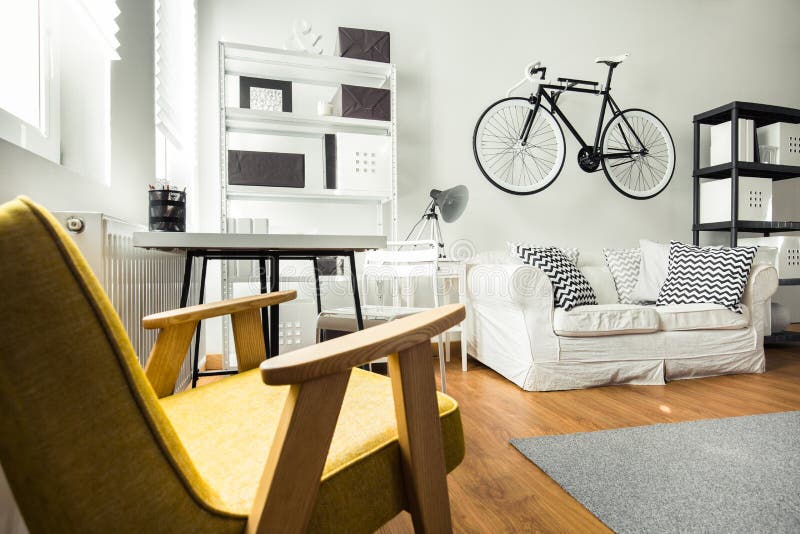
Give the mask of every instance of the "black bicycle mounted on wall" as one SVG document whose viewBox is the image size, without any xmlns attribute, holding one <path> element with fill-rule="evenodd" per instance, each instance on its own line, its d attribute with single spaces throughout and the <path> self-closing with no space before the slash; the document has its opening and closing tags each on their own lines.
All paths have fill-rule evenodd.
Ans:
<svg viewBox="0 0 800 534">
<path fill-rule="evenodd" d="M 565 137 L 556 116 L 563 122 L 581 146 L 578 155 L 578 165 L 586 172 L 597 172 L 601 167 L 612 186 L 623 195 L 635 199 L 646 199 L 654 197 L 666 188 L 670 181 L 675 168 L 675 150 L 671 135 L 663 122 L 650 112 L 639 108 L 621 110 L 610 94 L 613 70 L 629 56 L 623 55 L 597 58 L 595 62 L 609 66 L 606 84 L 570 78 L 560 78 L 554 83 L 545 79 L 546 69 L 537 62 L 526 67 L 525 78 L 509 90 L 506 97 L 490 105 L 479 118 L 473 136 L 473 148 L 476 161 L 484 176 L 497 187 L 511 194 L 526 195 L 540 192 L 554 182 L 563 168 L 565 156 Z M 557 104 L 563 92 L 589 93 L 603 97 L 593 144 L 586 143 Z M 527 81 L 539 86 L 528 98 L 508 96 Z M 607 106 L 612 111 L 611 119 L 603 126 Z"/>
</svg>

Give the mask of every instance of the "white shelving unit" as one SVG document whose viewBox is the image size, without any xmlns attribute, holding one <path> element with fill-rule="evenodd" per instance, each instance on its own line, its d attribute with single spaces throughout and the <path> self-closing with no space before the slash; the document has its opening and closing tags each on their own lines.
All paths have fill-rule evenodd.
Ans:
<svg viewBox="0 0 800 534">
<path fill-rule="evenodd" d="M 226 111 L 226 129 L 231 132 L 250 133 L 269 133 L 281 135 L 299 135 L 316 136 L 340 132 L 382 135 L 392 135 L 393 129 L 393 122 L 332 116 L 321 116 L 307 115 L 285 112 L 277 112 L 228 107 Z"/>
<path fill-rule="evenodd" d="M 326 56 L 253 45 L 220 41 L 219 46 L 219 77 L 220 221 L 220 231 L 226 233 L 228 217 L 241 216 L 236 212 L 262 205 L 270 207 L 266 215 L 270 220 L 270 227 L 294 228 L 286 217 L 297 217 L 298 224 L 313 211 L 328 215 L 340 213 L 322 233 L 336 234 L 336 224 L 352 216 L 352 210 L 359 209 L 358 224 L 368 224 L 370 205 L 375 206 L 374 226 L 350 233 L 385 235 L 391 240 L 396 239 L 397 228 L 396 67 L 392 64 L 331 56 Z M 294 188 L 228 185 L 228 152 L 232 136 L 235 140 L 247 136 L 268 136 L 297 137 L 317 139 L 324 144 L 324 134 L 353 133 L 391 137 L 391 188 L 387 191 L 352 191 L 324 188 L 324 184 L 313 184 L 304 189 Z M 383 121 L 331 116 L 318 116 L 306 100 L 303 106 L 295 106 L 294 89 L 298 87 L 331 93 L 342 84 L 389 89 L 391 94 L 391 121 Z M 237 79 L 241 76 L 289 81 L 293 88 L 293 112 L 276 112 L 239 108 L 237 96 L 225 92 L 238 91 Z M 233 292 L 226 262 L 222 262 L 223 298 L 228 298 Z M 227 324 L 223 329 L 223 346 L 227 356 L 229 337 Z M 291 275 L 280 279 L 289 284 L 296 281 Z M 330 277 L 334 281 L 342 282 L 345 277 Z M 279 222 L 272 217 L 283 217 Z"/>
<path fill-rule="evenodd" d="M 220 229 L 224 233 L 232 202 L 239 200 L 259 200 L 359 203 L 374 203 L 376 207 L 376 233 L 384 234 L 390 239 L 396 239 L 397 209 L 396 102 L 396 67 L 392 64 L 331 56 L 325 56 L 238 43 L 219 42 L 220 169 L 221 207 Z M 229 137 L 230 133 L 241 134 L 260 134 L 322 138 L 325 134 L 354 133 L 390 136 L 392 140 L 391 190 L 389 194 L 317 188 L 304 189 L 254 186 L 233 186 L 228 184 L 228 156 Z M 344 84 L 389 89 L 391 93 L 391 121 L 383 121 L 331 116 L 319 116 L 306 113 L 264 111 L 231 107 L 226 96 L 227 80 L 231 76 L 246 76 L 288 81 L 299 84 L 335 87 Z M 385 209 L 389 210 L 389 228 L 385 227 Z"/>
</svg>

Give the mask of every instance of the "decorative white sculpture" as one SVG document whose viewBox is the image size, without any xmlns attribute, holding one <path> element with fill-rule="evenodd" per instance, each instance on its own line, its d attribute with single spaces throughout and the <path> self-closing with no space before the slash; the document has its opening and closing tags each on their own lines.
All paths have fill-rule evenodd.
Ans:
<svg viewBox="0 0 800 534">
<path fill-rule="evenodd" d="M 284 49 L 289 50 L 297 50 L 304 51 L 315 54 L 323 54 L 323 49 L 319 43 L 322 37 L 320 34 L 313 33 L 311 24 L 304 19 L 298 19 L 293 24 L 292 33 L 287 39 L 284 44 Z"/>
</svg>

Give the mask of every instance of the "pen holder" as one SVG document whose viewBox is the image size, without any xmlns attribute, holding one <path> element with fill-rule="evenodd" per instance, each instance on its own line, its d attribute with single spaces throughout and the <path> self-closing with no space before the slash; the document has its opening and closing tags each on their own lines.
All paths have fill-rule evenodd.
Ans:
<svg viewBox="0 0 800 534">
<path fill-rule="evenodd" d="M 186 195 L 185 191 L 170 190 L 165 189 L 161 190 L 157 189 L 148 191 L 149 195 L 149 231 L 178 232 L 185 232 L 186 228 Z"/>
</svg>

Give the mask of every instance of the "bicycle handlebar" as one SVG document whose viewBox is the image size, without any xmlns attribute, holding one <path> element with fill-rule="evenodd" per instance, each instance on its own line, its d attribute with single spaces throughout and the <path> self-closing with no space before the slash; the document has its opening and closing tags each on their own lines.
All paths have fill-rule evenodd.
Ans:
<svg viewBox="0 0 800 534">
<path fill-rule="evenodd" d="M 541 72 L 543 75 L 547 67 L 542 67 L 540 61 L 536 61 L 526 65 L 523 79 L 509 89 L 506 94 L 507 98 L 511 93 L 523 85 L 527 82 L 536 83 L 534 76 Z"/>
</svg>

